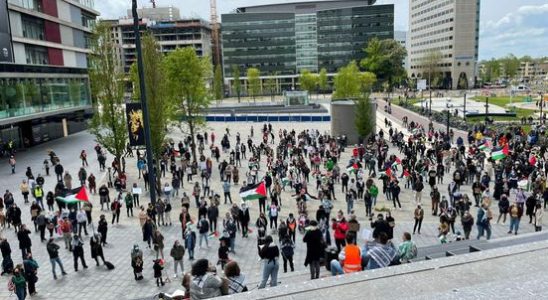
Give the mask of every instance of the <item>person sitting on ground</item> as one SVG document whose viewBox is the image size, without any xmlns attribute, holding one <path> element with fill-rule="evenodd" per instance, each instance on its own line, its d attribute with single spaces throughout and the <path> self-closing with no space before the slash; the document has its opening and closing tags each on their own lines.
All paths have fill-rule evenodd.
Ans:
<svg viewBox="0 0 548 300">
<path fill-rule="evenodd" d="M 388 236 L 385 232 L 380 232 L 378 239 L 379 243 L 369 249 L 366 255 L 367 265 L 367 269 L 369 270 L 387 267 L 387 266 L 399 264 L 399 259 L 400 257 L 398 252 L 391 243 L 388 243 Z"/>
<path fill-rule="evenodd" d="M 192 277 L 190 285 L 190 294 L 192 300 L 213 298 L 228 294 L 226 290 L 226 286 L 221 278 L 217 276 L 215 267 L 209 263 L 208 259 L 198 259 L 192 266 L 191 273 Z"/>
<path fill-rule="evenodd" d="M 417 257 L 417 249 L 416 245 L 411 239 L 411 234 L 408 232 L 404 232 L 402 237 L 403 241 L 399 246 L 400 262 L 404 263 L 408 263 L 413 259 Z"/>
<path fill-rule="evenodd" d="M 355 242 L 356 238 L 354 232 L 348 232 L 345 237 L 346 241 L 346 245 L 340 252 L 338 256 L 338 260 L 334 259 L 330 262 L 331 266 L 331 272 L 333 276 L 362 271 L 362 260 L 361 249 L 357 246 Z"/>
</svg>

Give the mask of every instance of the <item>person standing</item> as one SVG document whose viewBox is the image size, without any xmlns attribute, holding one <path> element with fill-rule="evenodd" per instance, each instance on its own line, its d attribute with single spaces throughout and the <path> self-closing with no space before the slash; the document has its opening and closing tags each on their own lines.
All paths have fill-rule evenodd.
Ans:
<svg viewBox="0 0 548 300">
<path fill-rule="evenodd" d="M 143 254 L 138 245 L 136 244 L 135 244 L 131 252 L 131 264 L 133 269 L 134 275 L 134 279 L 138 281 L 143 279 L 142 273 L 143 267 Z"/>
<path fill-rule="evenodd" d="M 217 231 L 217 220 L 219 215 L 219 211 L 217 205 L 216 206 L 213 202 L 208 208 L 207 210 L 207 214 L 210 226 L 210 230 L 212 233 Z"/>
<path fill-rule="evenodd" d="M 15 293 L 18 299 L 19 300 L 23 300 L 26 298 L 27 292 L 26 294 L 27 285 L 26 280 L 23 274 L 24 270 L 22 265 L 17 265 L 14 270 L 14 274 L 11 280 L 15 287 Z M 14 167 L 12 171 L 14 174 Z"/>
<path fill-rule="evenodd" d="M 115 220 L 116 220 L 117 225 L 119 223 L 119 219 L 121 211 L 121 207 L 122 205 L 119 199 L 116 200 L 111 203 L 112 221 L 111 223 L 114 224 Z"/>
<path fill-rule="evenodd" d="M 30 237 L 31 232 L 27 229 L 26 225 L 23 224 L 17 235 L 19 243 L 19 247 L 21 251 L 23 260 L 27 258 L 27 254 L 32 252 L 31 249 L 32 243 Z"/>
<path fill-rule="evenodd" d="M 232 203 L 232 201 L 230 192 L 230 188 L 231 186 L 228 180 L 225 180 L 223 184 L 224 202 L 224 204 L 227 204 L 227 198 L 230 202 L 231 205 Z"/>
<path fill-rule="evenodd" d="M 478 209 L 476 223 L 478 231 L 477 239 L 479 240 L 486 232 L 486 236 L 487 240 L 489 240 L 491 236 L 491 231 L 490 220 L 492 219 L 492 215 L 486 203 L 482 203 L 480 209 Z"/>
<path fill-rule="evenodd" d="M 346 233 L 348 230 L 348 224 L 346 220 L 343 215 L 342 211 L 337 212 L 337 219 L 333 218 L 332 221 L 332 228 L 334 231 L 334 235 L 336 246 L 339 252 L 340 252 L 342 248 L 346 245 L 345 242 Z"/>
<path fill-rule="evenodd" d="M 263 261 L 263 266 L 262 279 L 259 285 L 259 289 L 265 288 L 269 277 L 270 277 L 270 286 L 273 287 L 277 286 L 277 278 L 279 267 L 278 261 L 280 253 L 278 246 L 273 242 L 272 236 L 268 235 L 265 239 L 265 243 L 259 253 L 261 258 Z"/>
<path fill-rule="evenodd" d="M 156 250 L 156 259 L 157 259 L 161 256 L 162 259 L 164 259 L 164 255 L 163 251 L 164 247 L 164 237 L 159 230 L 155 230 L 152 237 L 153 238 L 154 248 L 155 252 Z"/>
<path fill-rule="evenodd" d="M 282 239 L 281 244 L 281 251 L 284 264 L 283 263 L 284 269 L 284 273 L 287 273 L 287 264 L 289 261 L 291 272 L 294 272 L 294 267 L 293 258 L 295 245 L 294 245 L 293 241 L 289 235 L 287 235 Z"/>
<path fill-rule="evenodd" d="M 520 205 L 516 202 L 515 202 L 510 206 L 509 210 L 510 220 L 510 225 L 509 229 L 508 234 L 512 234 L 512 230 L 516 236 L 518 234 L 519 226 L 520 221 L 523 214 L 523 210 L 521 205 Z"/>
<path fill-rule="evenodd" d="M 53 238 L 50 238 L 48 241 L 46 248 L 47 248 L 48 254 L 50 258 L 50 262 L 52 266 L 52 271 L 54 280 L 57 280 L 56 269 L 55 265 L 58 264 L 61 270 L 63 276 L 67 275 L 67 274 L 64 269 L 61 259 L 60 259 L 58 251 L 59 251 L 60 247 L 55 243 Z"/>
<path fill-rule="evenodd" d="M 30 296 L 34 296 L 37 294 L 36 289 L 36 282 L 38 281 L 37 272 L 39 267 L 37 262 L 33 259 L 32 255 L 33 254 L 29 252 L 26 258 L 23 262 L 23 264 L 25 272 L 25 277 L 28 285 L 27 285 Z"/>
<path fill-rule="evenodd" d="M 29 203 L 29 198 L 30 188 L 27 182 L 28 181 L 24 179 L 20 185 L 20 190 L 22 195 L 24 199 L 24 203 L 26 204 Z"/>
<path fill-rule="evenodd" d="M 307 229 L 303 239 L 303 242 L 307 244 L 307 249 L 305 261 L 305 266 L 310 265 L 310 272 L 312 280 L 319 278 L 320 268 L 320 260 L 323 256 L 324 248 L 324 244 L 321 230 L 318 228 L 318 224 L 316 220 L 310 221 L 310 225 Z"/>
<path fill-rule="evenodd" d="M 99 233 L 95 233 L 90 239 L 90 243 L 91 257 L 96 260 L 96 265 L 99 266 L 99 259 L 100 257 L 105 265 L 105 262 L 101 240 L 101 236 Z"/>
<path fill-rule="evenodd" d="M 424 210 L 422 209 L 420 205 L 418 205 L 414 212 L 414 218 L 415 222 L 413 232 L 414 235 L 417 230 L 418 227 L 418 234 L 420 234 L 421 227 L 424 216 Z"/>
<path fill-rule="evenodd" d="M 108 222 L 106 219 L 105 215 L 101 214 L 99 219 L 97 231 L 98 231 L 101 237 L 101 243 L 103 246 L 107 244 L 107 240 L 108 226 Z"/>
<path fill-rule="evenodd" d="M 534 222 L 535 230 L 536 232 L 540 232 L 542 230 L 543 210 L 542 205 L 539 203 L 537 203 L 535 207 L 534 218 Z"/>
<path fill-rule="evenodd" d="M 198 228 L 200 237 L 199 240 L 199 247 L 202 248 L 202 241 L 205 240 L 206 246 L 208 249 L 209 247 L 208 241 L 209 229 L 209 223 L 204 215 L 203 215 L 198 223 Z"/>
<path fill-rule="evenodd" d="M 62 233 L 65 244 L 65 249 L 70 250 L 72 249 L 71 244 L 72 236 L 71 238 L 72 230 L 72 225 L 71 223 L 66 216 L 61 220 L 59 227 L 61 232 Z"/>
<path fill-rule="evenodd" d="M 97 193 L 96 182 L 96 177 L 92 174 L 94 173 L 90 173 L 90 174 L 87 179 L 88 181 L 88 185 L 90 193 L 96 194 Z"/>
<path fill-rule="evenodd" d="M 465 239 L 468 240 L 470 236 L 471 231 L 474 223 L 474 219 L 472 215 L 471 215 L 469 211 L 466 211 L 461 219 L 461 221 L 463 228 L 465 236 Z"/>
<path fill-rule="evenodd" d="M 133 217 L 133 210 L 134 200 L 132 194 L 128 192 L 125 197 L 124 200 L 125 200 L 127 216 L 129 218 L 131 212 L 131 217 Z"/>
<path fill-rule="evenodd" d="M 74 268 L 76 273 L 78 270 L 78 260 L 79 258 L 84 269 L 88 268 L 85 261 L 84 254 L 83 241 L 78 235 L 74 234 L 72 240 L 71 245 L 72 243 L 72 251 L 74 262 Z"/>
<path fill-rule="evenodd" d="M 174 277 L 177 278 L 178 276 L 178 266 L 180 266 L 181 272 L 181 274 L 184 274 L 184 270 L 183 259 L 185 253 L 185 249 L 183 245 L 180 244 L 178 240 L 176 240 L 170 252 L 170 256 L 174 259 Z"/>
<path fill-rule="evenodd" d="M 77 218 L 78 230 L 78 234 L 81 238 L 81 234 L 83 228 L 84 229 L 85 235 L 88 236 L 87 227 L 87 216 L 85 211 L 84 211 L 82 207 L 78 212 L 76 218 Z"/>
</svg>

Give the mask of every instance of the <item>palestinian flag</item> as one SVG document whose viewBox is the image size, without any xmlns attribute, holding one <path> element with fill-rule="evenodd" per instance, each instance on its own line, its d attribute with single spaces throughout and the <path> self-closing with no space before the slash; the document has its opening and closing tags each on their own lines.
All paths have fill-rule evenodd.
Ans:
<svg viewBox="0 0 548 300">
<path fill-rule="evenodd" d="M 249 185 L 240 189 L 240 193 L 239 194 L 241 198 L 245 201 L 254 200 L 267 196 L 266 187 L 264 181 L 261 182 L 255 185 Z"/>
<path fill-rule="evenodd" d="M 490 141 L 485 141 L 485 142 L 479 145 L 478 148 L 479 150 L 486 151 L 490 151 L 491 145 L 489 142 Z"/>
<path fill-rule="evenodd" d="M 392 175 L 392 171 L 391 168 L 387 168 L 385 172 L 385 174 L 389 177 L 393 176 Z"/>
<path fill-rule="evenodd" d="M 86 186 L 83 186 L 78 188 L 70 190 L 65 197 L 57 197 L 56 199 L 68 204 L 72 204 L 80 202 L 88 202 L 89 204 L 89 196 L 85 187 Z"/>
<path fill-rule="evenodd" d="M 359 168 L 358 164 L 356 163 L 354 163 L 354 164 L 346 169 L 347 172 L 350 173 L 355 173 Z"/>
<path fill-rule="evenodd" d="M 406 168 L 403 172 L 403 176 L 408 177 L 410 176 L 410 174 Z"/>
<path fill-rule="evenodd" d="M 208 235 L 208 239 L 212 239 L 219 238 L 220 235 L 218 231 L 215 231 L 213 232 Z"/>
<path fill-rule="evenodd" d="M 499 160 L 504 158 L 508 156 L 509 154 L 509 149 L 508 145 L 505 145 L 502 149 L 495 151 L 494 150 L 491 154 L 491 158 L 494 160 Z"/>
<path fill-rule="evenodd" d="M 400 159 L 397 157 L 396 156 L 394 163 L 393 161 L 392 167 L 394 167 L 398 165 L 401 165 L 401 159 Z"/>
</svg>

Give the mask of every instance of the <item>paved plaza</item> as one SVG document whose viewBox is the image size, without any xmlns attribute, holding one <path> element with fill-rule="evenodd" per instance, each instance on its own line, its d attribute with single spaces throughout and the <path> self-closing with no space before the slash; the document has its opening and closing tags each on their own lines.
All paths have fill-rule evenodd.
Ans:
<svg viewBox="0 0 548 300">
<path fill-rule="evenodd" d="M 117 268 L 109 272 L 104 266 L 96 267 L 90 255 L 89 237 L 85 237 L 85 258 L 89 268 L 74 272 L 72 254 L 64 249 L 60 249 L 60 255 L 68 275 L 53 281 L 48 254 L 37 233 L 32 234 L 32 252 L 39 265 L 37 288 L 38 294 L 31 299 L 138 299 L 153 295 L 162 291 L 171 292 L 181 287 L 180 279 L 173 279 L 173 264 L 169 252 L 175 240 L 181 240 L 181 228 L 178 219 L 181 203 L 174 198 L 171 216 L 174 221 L 173 226 L 159 227 L 165 238 L 164 252 L 167 263 L 164 273 L 172 279 L 165 287 L 157 288 L 153 277 L 152 262 L 156 252 L 148 249 L 142 239 L 142 235 L 137 216 L 138 209 L 134 208 L 134 217 L 127 217 L 123 206 L 119 225 L 109 225 L 107 245 L 104 249 L 105 259 L 113 263 Z M 12 191 L 23 213 L 23 221 L 33 230 L 30 215 L 29 205 L 25 205 L 18 188 L 27 166 L 32 167 L 34 174 L 43 173 L 42 162 L 47 156 L 47 150 L 52 149 L 57 153 L 63 165 L 73 176 L 73 185 L 77 180 L 77 173 L 80 166 L 79 153 L 84 149 L 88 152 L 90 165 L 86 169 L 97 176 L 99 186 L 106 181 L 106 172 L 99 171 L 95 153 L 93 136 L 84 132 L 39 146 L 17 155 L 17 173 L 12 176 L 6 160 L 0 170 L 0 189 Z M 252 290 L 260 279 L 260 264 L 256 249 L 255 221 L 258 216 L 258 203 L 252 201 L 250 207 L 252 233 L 247 239 L 237 235 L 235 253 L 229 257 L 238 262 Z M 413 193 L 402 186 L 401 200 L 403 208 L 392 212 L 396 222 L 394 242 L 399 245 L 403 231 L 412 231 L 414 205 L 412 199 Z M 430 215 L 429 194 L 431 189 L 426 185 L 423 198 L 425 217 L 421 234 L 412 236 L 419 247 L 439 243 L 437 238 L 439 219 Z M 235 145 L 235 136 L 238 131 L 244 143 L 249 134 L 250 126 L 254 126 L 255 142 L 259 142 L 262 123 L 208 123 L 208 132 L 216 132 L 216 141 L 220 141 L 227 126 L 231 131 L 230 144 Z M 134 244 L 139 244 L 144 254 L 144 280 L 135 282 L 130 262 L 130 252 Z M 272 123 L 276 134 L 279 128 L 298 131 L 316 129 L 323 133 L 329 131 L 330 123 Z M 302 236 L 297 232 L 297 244 L 294 258 L 296 272 L 306 272 L 304 265 L 306 247 L 302 242 Z M 293 191 L 287 189 L 282 195 L 282 206 L 279 219 L 285 219 L 290 212 L 297 213 L 295 201 L 290 197 Z M 214 239 L 209 241 L 209 248 L 196 248 L 195 258 L 205 257 L 216 263 L 219 243 Z M 13 260 L 16 264 L 21 262 L 21 256 L 13 229 L 6 229 L 2 233 L 11 244 Z M 143 186 L 143 182 L 138 180 L 135 158 L 126 158 L 126 169 L 129 187 L 134 181 Z M 110 222 L 110 211 L 100 212 L 99 196 L 94 194 L 91 200 L 94 206 L 92 213 L 95 227 L 100 214 L 105 214 Z M 369 228 L 369 222 L 366 218 L 363 201 L 358 201 L 354 207 L 362 228 Z M 214 162 L 211 186 L 213 191 L 222 194 L 217 165 Z M 340 185 L 336 185 L 337 200 L 333 211 L 342 210 L 347 211 Z M 508 224 L 493 224 L 493 238 L 507 236 Z M 54 190 L 55 176 L 48 176 L 46 180 L 44 191 Z M 168 135 L 177 143 L 185 135 L 175 128 Z M 308 203 L 309 215 L 314 216 L 320 203 L 313 200 Z M 284 274 L 281 266 L 279 280 L 285 285 L 291 283 L 291 274 Z M 533 228 L 523 217 L 520 232 L 532 232 Z M 377 126 L 387 131 L 384 125 L 384 115 L 379 111 L 377 117 Z M 396 128 L 402 130 L 399 121 L 397 108 L 391 117 Z M 348 147 L 340 158 L 344 164 L 349 160 L 352 150 Z M 0 292 L 0 299 L 15 299 L 4 287 Z M 238 196 L 239 186 L 233 186 L 231 194 L 236 203 L 240 203 Z M 192 185 L 185 181 L 182 190 L 190 195 Z M 192 200 L 190 213 L 193 219 L 197 217 L 197 211 Z M 219 210 L 222 217 L 230 207 L 222 203 Z M 191 264 L 186 254 L 184 261 L 185 271 L 189 271 Z M 393 205 L 380 194 L 378 201 L 389 206 Z M 243 161 L 239 177 L 243 177 L 247 163 Z M 315 184 L 311 182 L 309 186 L 312 194 L 316 193 Z M 471 194 L 470 186 L 464 186 L 461 191 Z M 266 167 L 263 155 L 261 166 L 262 176 Z M 0 284 L 5 286 L 8 276 L 0 278 Z M 147 195 L 141 199 L 141 205 L 148 203 Z M 392 146 L 390 152 L 402 156 Z M 162 182 L 172 182 L 169 174 Z M 56 236 L 57 244 L 63 245 L 62 239 Z M 329 274 L 323 267 L 321 277 Z M 444 184 L 440 189 L 443 194 L 447 189 Z M 451 182 L 447 174 L 444 183 Z M 457 220 L 456 229 L 462 231 Z M 476 231 L 475 226 L 471 236 L 475 237 Z M 475 218 L 477 209 L 473 208 L 473 214 Z M 228 154 L 221 154 L 222 161 Z M 112 155 L 106 163 L 111 163 Z M 115 195 L 112 189 L 110 195 Z"/>
</svg>

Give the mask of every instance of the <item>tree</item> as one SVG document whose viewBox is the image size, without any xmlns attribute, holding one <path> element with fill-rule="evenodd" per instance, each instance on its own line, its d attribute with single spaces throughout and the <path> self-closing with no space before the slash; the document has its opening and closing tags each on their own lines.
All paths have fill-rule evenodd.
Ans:
<svg viewBox="0 0 548 300">
<path fill-rule="evenodd" d="M 215 69 L 213 86 L 214 96 L 216 100 L 222 100 L 222 99 L 224 95 L 224 90 L 223 77 L 222 72 L 221 65 L 217 65 Z"/>
<path fill-rule="evenodd" d="M 500 62 L 494 58 L 492 58 L 492 59 L 483 63 L 483 67 L 481 75 L 483 83 L 491 82 L 493 80 L 497 80 L 500 76 Z"/>
<path fill-rule="evenodd" d="M 260 90 L 260 73 L 259 69 L 255 68 L 248 68 L 247 71 L 248 87 L 247 85 L 248 95 L 252 96 L 252 97 L 255 103 L 255 97 L 259 94 Z"/>
<path fill-rule="evenodd" d="M 500 64 L 504 71 L 507 78 L 507 79 L 511 80 L 516 76 L 520 66 L 520 61 L 517 57 L 512 54 L 508 54 L 508 55 L 500 59 Z"/>
<path fill-rule="evenodd" d="M 238 67 L 239 66 L 233 65 L 232 67 L 232 71 L 234 79 L 233 84 L 233 88 L 237 95 L 238 101 L 238 103 L 240 103 L 241 91 L 241 86 L 240 71 Z"/>
<path fill-rule="evenodd" d="M 271 95 L 271 101 L 274 101 L 274 95 L 277 94 L 277 79 L 276 81 L 277 72 L 273 73 L 265 80 L 265 88 L 267 92 Z"/>
<path fill-rule="evenodd" d="M 441 51 L 429 51 L 421 58 L 421 62 L 419 66 L 423 73 L 422 78 L 428 79 L 429 89 L 439 86 L 441 78 L 440 77 L 440 66 L 443 57 Z"/>
<path fill-rule="evenodd" d="M 369 42 L 366 48 L 364 49 L 366 56 L 360 63 L 361 67 L 370 72 L 375 73 L 381 84 L 387 82 L 388 83 L 389 91 L 397 84 L 406 78 L 406 72 L 402 64 L 407 54 L 405 48 L 397 41 L 389 39 L 380 40 L 376 38 L 372 38 Z"/>
<path fill-rule="evenodd" d="M 305 69 L 302 69 L 299 78 L 299 82 L 301 89 L 306 91 L 310 94 L 311 94 L 315 91 L 318 84 L 318 76 L 313 74 L 309 71 Z"/>
<path fill-rule="evenodd" d="M 205 125 L 205 120 L 202 116 L 204 112 L 208 107 L 210 102 L 206 85 L 207 81 L 211 76 L 211 64 L 208 57 L 198 57 L 194 48 L 188 47 L 183 48 L 179 48 L 168 55 L 165 59 L 164 69 L 166 73 L 168 86 L 168 92 L 173 101 L 181 111 L 183 121 L 188 125 L 192 141 L 191 146 L 193 160 L 197 162 L 196 143 L 196 132 L 199 127 Z"/>
<path fill-rule="evenodd" d="M 346 66 L 340 68 L 337 74 L 334 79 L 334 92 L 332 98 L 334 100 L 340 100 L 353 99 L 359 96 L 361 92 L 361 83 L 359 69 L 356 61 L 352 61 Z"/>
<path fill-rule="evenodd" d="M 377 78 L 375 74 L 370 72 L 364 72 L 360 74 L 360 82 L 362 95 L 364 96 L 370 93 L 373 87 L 377 80 Z"/>
<path fill-rule="evenodd" d="M 324 68 L 322 68 L 318 76 L 318 86 L 321 93 L 324 93 L 327 89 L 328 85 L 328 81 L 327 70 Z"/>
<path fill-rule="evenodd" d="M 149 33 L 145 33 L 142 38 L 142 54 L 144 70 L 144 78 L 146 89 L 146 94 L 147 106 L 149 113 L 149 121 L 152 152 L 156 171 L 155 177 L 157 190 L 161 189 L 160 163 L 165 145 L 166 135 L 166 129 L 169 122 L 175 118 L 176 107 L 166 93 L 166 76 L 164 70 L 164 57 L 161 52 L 160 46 L 154 37 Z M 140 99 L 140 84 L 136 62 L 131 66 L 130 73 L 130 77 L 134 86 L 134 90 L 133 95 L 134 99 Z"/>
<path fill-rule="evenodd" d="M 356 108 L 355 106 L 356 111 L 355 122 L 356 129 L 361 140 L 367 139 L 370 134 L 374 133 L 375 127 L 375 119 L 373 115 L 373 109 L 372 109 L 368 94 L 360 96 L 355 102 Z"/>
<path fill-rule="evenodd" d="M 92 93 L 94 101 L 95 113 L 90 123 L 89 128 L 90 132 L 95 136 L 96 141 L 119 160 L 120 160 L 125 150 L 128 139 L 126 123 L 124 95 L 124 74 L 117 64 L 115 46 L 110 37 L 111 30 L 108 24 L 99 23 L 94 30 L 92 41 L 92 49 L 89 64 L 89 73 Z"/>
</svg>

